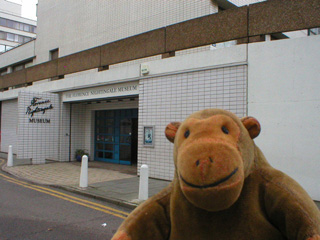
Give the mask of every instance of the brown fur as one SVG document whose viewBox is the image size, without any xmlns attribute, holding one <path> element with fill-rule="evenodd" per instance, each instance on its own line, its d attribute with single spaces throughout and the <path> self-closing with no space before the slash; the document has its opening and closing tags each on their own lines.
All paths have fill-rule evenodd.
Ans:
<svg viewBox="0 0 320 240">
<path fill-rule="evenodd" d="M 275 240 L 280 239 L 319 240 L 320 236 L 320 213 L 313 201 L 303 189 L 291 178 L 270 166 L 260 150 L 254 143 L 252 139 L 258 136 L 260 132 L 260 125 L 258 121 L 251 117 L 240 119 L 231 113 L 223 110 L 209 109 L 192 114 L 182 123 L 169 124 L 166 129 L 166 135 L 169 141 L 174 141 L 174 161 L 176 169 L 173 182 L 158 194 L 148 200 L 133 211 L 120 227 L 113 240 L 133 240 L 150 239 L 154 240 L 217 239 L 221 240 L 246 239 Z"/>
</svg>

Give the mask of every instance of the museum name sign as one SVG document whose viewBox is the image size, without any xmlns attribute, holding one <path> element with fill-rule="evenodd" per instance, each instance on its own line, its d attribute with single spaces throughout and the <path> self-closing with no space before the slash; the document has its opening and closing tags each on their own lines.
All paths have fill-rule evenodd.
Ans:
<svg viewBox="0 0 320 240">
<path fill-rule="evenodd" d="M 80 91 L 73 91 L 65 92 L 62 97 L 63 102 L 82 100 L 98 99 L 111 97 L 124 96 L 131 95 L 135 95 L 139 94 L 139 91 L 138 82 L 132 82 L 128 83 L 122 84 L 117 84 L 109 86 L 90 88 Z"/>
<path fill-rule="evenodd" d="M 29 116 L 29 123 L 50 123 L 52 119 L 48 118 L 34 118 L 35 114 L 42 113 L 43 115 L 48 111 L 52 109 L 53 109 L 53 105 L 51 104 L 51 100 L 47 99 L 43 100 L 42 98 L 37 97 L 33 97 L 33 98 L 31 101 L 29 106 L 27 106 L 26 114 Z"/>
</svg>

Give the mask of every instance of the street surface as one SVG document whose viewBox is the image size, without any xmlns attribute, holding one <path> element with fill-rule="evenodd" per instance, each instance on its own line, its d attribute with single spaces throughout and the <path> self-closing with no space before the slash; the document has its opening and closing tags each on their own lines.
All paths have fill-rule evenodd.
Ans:
<svg viewBox="0 0 320 240">
<path fill-rule="evenodd" d="M 48 240 L 57 239 L 62 240 L 75 239 L 79 240 L 82 239 L 90 240 L 95 239 L 103 239 L 107 240 L 111 238 L 121 223 L 131 210 L 126 208 L 99 201 L 94 199 L 81 196 L 58 189 L 32 184 L 15 178 L 0 171 L 0 240 L 36 240 L 34 239 Z"/>
</svg>

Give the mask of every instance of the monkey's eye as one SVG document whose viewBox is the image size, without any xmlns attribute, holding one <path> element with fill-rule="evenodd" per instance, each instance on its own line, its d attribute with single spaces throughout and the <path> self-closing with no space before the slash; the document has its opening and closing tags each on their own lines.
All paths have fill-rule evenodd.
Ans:
<svg viewBox="0 0 320 240">
<path fill-rule="evenodd" d="M 190 133 L 189 129 L 188 131 L 187 129 L 184 134 L 184 137 L 187 138 L 189 137 Z"/>
<path fill-rule="evenodd" d="M 225 134 L 229 134 L 229 129 L 228 131 L 227 127 L 223 126 L 221 129 Z"/>
</svg>

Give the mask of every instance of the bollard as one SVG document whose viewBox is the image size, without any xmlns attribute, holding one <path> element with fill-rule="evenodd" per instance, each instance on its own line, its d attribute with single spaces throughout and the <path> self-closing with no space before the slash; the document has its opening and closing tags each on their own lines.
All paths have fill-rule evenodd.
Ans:
<svg viewBox="0 0 320 240">
<path fill-rule="evenodd" d="M 13 165 L 13 158 L 12 145 L 9 145 L 8 149 L 7 164 L 8 167 L 12 167 Z"/>
<path fill-rule="evenodd" d="M 148 166 L 144 164 L 143 164 L 140 169 L 140 176 L 139 193 L 139 200 L 147 200 L 148 198 L 148 177 L 149 179 Z"/>
<path fill-rule="evenodd" d="M 79 186 L 83 188 L 89 187 L 88 186 L 88 156 L 86 155 L 84 155 L 82 156 L 81 167 L 80 179 Z"/>
</svg>

